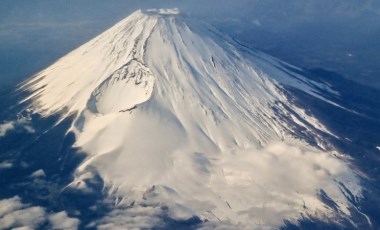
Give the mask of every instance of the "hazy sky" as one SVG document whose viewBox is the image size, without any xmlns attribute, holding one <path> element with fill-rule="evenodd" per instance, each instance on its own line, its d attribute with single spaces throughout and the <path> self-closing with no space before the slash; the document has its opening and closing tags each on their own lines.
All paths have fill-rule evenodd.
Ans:
<svg viewBox="0 0 380 230">
<path fill-rule="evenodd" d="M 380 1 L 368 0 L 264 0 L 158 0 L 114 0 L 110 1 L 98 0 L 57 0 L 53 1 L 45 0 L 2 0 L 0 7 L 0 72 L 1 84 L 14 83 L 42 69 L 61 56 L 93 37 L 139 8 L 159 8 L 178 7 L 186 14 L 209 22 L 249 45 L 263 50 L 275 56 L 302 67 L 315 67 L 319 66 L 337 71 L 350 78 L 363 82 L 375 82 L 380 88 L 380 81 L 377 76 L 380 71 L 378 64 L 380 60 L 380 38 Z"/>
</svg>

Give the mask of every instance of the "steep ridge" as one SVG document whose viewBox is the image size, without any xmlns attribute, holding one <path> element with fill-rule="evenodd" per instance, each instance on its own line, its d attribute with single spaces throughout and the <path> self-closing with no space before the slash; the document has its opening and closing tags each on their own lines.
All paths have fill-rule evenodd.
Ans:
<svg viewBox="0 0 380 230">
<path fill-rule="evenodd" d="M 69 187 L 86 190 L 86 182 L 98 173 L 105 182 L 110 194 L 116 197 L 115 203 L 124 210 L 125 217 L 132 211 L 147 228 L 155 226 L 164 209 L 168 207 L 170 219 L 185 220 L 195 216 L 208 221 L 203 227 L 207 228 L 214 224 L 239 226 L 243 228 L 279 227 L 286 220 L 294 221 L 309 216 L 319 218 L 326 217 L 338 221 L 342 216 L 349 219 L 351 206 L 347 193 L 359 198 L 361 191 L 357 177 L 344 161 L 344 156 L 338 153 L 328 152 L 322 136 L 332 134 L 315 118 L 302 109 L 293 104 L 285 94 L 283 85 L 294 87 L 329 103 L 324 93 L 335 94 L 327 85 L 316 83 L 288 70 L 286 64 L 256 51 L 242 52 L 243 47 L 210 26 L 181 16 L 177 10 L 150 10 L 136 12 L 97 37 L 67 55 L 25 83 L 23 89 L 30 91 L 31 108 L 45 117 L 59 112 L 64 117 L 76 114 L 76 119 L 70 131 L 76 134 L 76 145 L 89 155 L 77 171 L 75 180 Z M 113 216 L 98 223 L 108 227 L 129 226 L 136 221 L 119 221 Z M 334 202 L 332 206 L 326 203 L 321 194 Z M 313 147 L 306 142 L 313 142 L 317 145 Z M 118 211 L 122 220 L 123 212 Z"/>
</svg>

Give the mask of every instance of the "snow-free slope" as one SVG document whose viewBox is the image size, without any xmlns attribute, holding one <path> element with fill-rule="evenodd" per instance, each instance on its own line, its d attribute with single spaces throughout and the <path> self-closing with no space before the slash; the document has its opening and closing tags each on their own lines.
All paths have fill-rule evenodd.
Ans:
<svg viewBox="0 0 380 230">
<path fill-rule="evenodd" d="M 336 157 L 337 153 L 323 152 L 324 144 L 321 134 L 332 135 L 318 120 L 308 115 L 303 109 L 293 105 L 285 95 L 283 85 L 291 86 L 331 103 L 323 97 L 323 92 L 333 93 L 327 85 L 320 85 L 284 68 L 285 64 L 256 51 L 242 52 L 242 47 L 210 26 L 182 17 L 177 10 L 151 10 L 136 12 L 110 29 L 62 58 L 27 82 L 23 87 L 31 92 L 32 109 L 45 116 L 60 113 L 62 117 L 77 114 L 71 129 L 76 135 L 76 145 L 89 155 L 77 170 L 76 179 L 69 187 L 87 190 L 86 183 L 96 172 L 101 176 L 112 195 L 118 197 L 115 203 L 119 210 L 95 224 L 108 229 L 112 227 L 152 227 L 158 225 L 166 206 L 170 219 L 183 220 L 196 216 L 208 221 L 203 227 L 207 228 L 216 225 L 232 225 L 241 228 L 279 227 L 286 220 L 294 221 L 305 216 L 335 219 L 339 216 L 350 217 L 350 201 L 345 197 L 347 193 L 360 197 L 361 190 L 355 175 L 345 163 Z M 336 203 L 333 208 L 323 201 L 321 193 Z M 303 138 L 319 144 L 319 148 L 311 147 Z"/>
</svg>

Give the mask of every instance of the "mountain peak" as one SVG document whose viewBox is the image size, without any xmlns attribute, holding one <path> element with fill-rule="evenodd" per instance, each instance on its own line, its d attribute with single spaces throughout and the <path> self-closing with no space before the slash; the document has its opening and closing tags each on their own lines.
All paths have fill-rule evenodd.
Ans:
<svg viewBox="0 0 380 230">
<path fill-rule="evenodd" d="M 176 16 L 180 15 L 181 12 L 180 11 L 178 8 L 172 8 L 170 9 L 155 9 L 139 10 L 138 12 L 148 15 L 161 16 Z"/>
<path fill-rule="evenodd" d="M 107 185 L 123 197 L 123 205 L 162 206 L 169 207 L 172 219 L 184 219 L 196 216 L 203 220 L 228 222 L 250 226 L 259 223 L 269 226 L 281 226 L 284 218 L 297 219 L 317 213 L 332 214 L 317 192 L 322 190 L 338 205 L 341 212 L 348 215 L 349 203 L 339 184 L 345 184 L 345 190 L 352 190 L 349 194 L 360 195 L 355 176 L 344 163 L 321 151 L 325 146 L 321 135 L 333 135 L 315 118 L 293 103 L 285 92 L 285 85 L 303 91 L 328 102 L 323 96 L 323 91 L 333 92 L 328 86 L 308 80 L 299 74 L 291 71 L 288 65 L 261 53 L 246 49 L 211 27 L 196 22 L 184 20 L 159 20 L 177 16 L 180 12 L 174 9 L 138 11 L 95 38 L 62 58 L 27 82 L 24 88 L 31 92 L 32 109 L 46 116 L 59 113 L 63 116 L 76 115 L 71 130 L 76 136 L 75 146 L 87 153 L 88 157 L 77 170 L 76 181 L 85 183 L 89 171 L 95 168 Z M 309 146 L 304 139 L 319 144 L 319 149 Z M 305 173 L 298 175 L 299 167 Z"/>
</svg>

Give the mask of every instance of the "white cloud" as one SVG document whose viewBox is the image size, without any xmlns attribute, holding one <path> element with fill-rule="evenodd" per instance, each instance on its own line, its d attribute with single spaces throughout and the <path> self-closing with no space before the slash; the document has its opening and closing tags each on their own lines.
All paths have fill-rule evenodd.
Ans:
<svg viewBox="0 0 380 230">
<path fill-rule="evenodd" d="M 9 198 L 11 199 L 0 200 L 0 217 L 2 217 L 6 214 L 18 209 L 22 208 L 23 206 L 21 202 L 19 197 L 15 196 L 17 197 Z"/>
<path fill-rule="evenodd" d="M 38 178 L 45 177 L 46 175 L 44 171 L 45 170 L 40 169 L 36 171 L 31 174 L 30 177 L 34 178 Z"/>
<path fill-rule="evenodd" d="M 0 200 L 0 229 L 6 229 L 24 227 L 23 229 L 28 229 L 26 228 L 34 229 L 44 222 L 45 218 L 45 212 L 44 208 L 36 206 L 37 207 L 31 207 L 28 205 L 22 203 L 19 197 L 15 196 L 17 197 L 9 198 L 11 199 Z"/>
<path fill-rule="evenodd" d="M 127 208 L 117 207 L 110 213 L 107 216 L 100 220 L 92 223 L 90 226 L 96 226 L 97 229 L 102 230 L 107 230 L 130 229 L 150 229 L 154 227 L 160 226 L 162 219 L 161 217 L 162 213 L 162 209 L 159 207 L 149 207 L 135 206 L 137 207 Z"/>
<path fill-rule="evenodd" d="M 9 122 L 7 122 L 3 124 L 0 125 L 0 137 L 2 137 L 6 135 L 8 131 L 10 131 L 14 129 L 15 127 L 15 125 L 13 121 Z"/>
<path fill-rule="evenodd" d="M 63 211 L 58 213 L 50 215 L 48 218 L 52 226 L 52 229 L 59 230 L 71 230 L 78 229 L 78 226 L 80 222 L 78 219 L 74 218 L 70 218 L 65 211 Z"/>
<path fill-rule="evenodd" d="M 16 196 L 8 199 L 0 200 L 0 229 L 15 229 L 22 230 L 37 229 L 43 225 L 49 223 L 52 229 L 61 230 L 72 230 L 77 229 L 80 222 L 77 218 L 70 218 L 65 211 L 48 215 L 44 207 L 36 206 L 32 206 L 28 204 L 22 203 L 20 197 Z"/>
<path fill-rule="evenodd" d="M 35 131 L 33 127 L 29 125 L 25 125 L 23 128 L 29 133 L 35 133 Z"/>
<path fill-rule="evenodd" d="M 35 132 L 34 128 L 30 125 L 30 118 L 28 117 L 22 117 L 20 116 L 17 120 L 4 122 L 3 124 L 0 124 L 0 137 L 1 137 L 5 136 L 8 132 L 16 129 L 20 127 L 21 128 L 27 132 L 29 133 L 33 133 Z"/>
<path fill-rule="evenodd" d="M 253 19 L 255 20 L 252 20 L 252 24 L 259 27 L 261 26 L 261 22 L 257 19 Z"/>
<path fill-rule="evenodd" d="M 172 165 L 160 174 L 154 175 L 148 173 L 140 175 L 139 181 L 151 181 L 151 186 L 136 183 L 131 187 L 125 184 L 116 184 L 112 181 L 129 181 L 129 171 L 133 172 L 133 168 L 119 172 L 118 176 L 106 174 L 114 170 L 112 159 L 107 160 L 103 159 L 98 167 L 105 178 L 114 178 L 109 181 L 110 194 L 116 194 L 121 198 L 115 199 L 115 209 L 108 216 L 93 224 L 102 229 L 139 228 L 150 228 L 162 224 L 162 207 L 168 207 L 168 217 L 177 220 L 185 220 L 194 216 L 211 221 L 202 227 L 208 229 L 211 225 L 222 229 L 227 226 L 241 227 L 254 226 L 250 229 L 261 229 L 265 227 L 277 228 L 282 225 L 284 220 L 296 221 L 305 216 L 334 219 L 335 215 L 341 215 L 350 216 L 349 203 L 342 191 L 341 182 L 356 196 L 360 198 L 361 189 L 357 177 L 344 162 L 334 157 L 333 153 L 321 152 L 315 149 L 280 142 L 271 144 L 267 147 L 234 151 L 220 155 L 208 156 L 204 154 L 180 154 L 171 158 Z M 336 203 L 339 213 L 327 206 L 319 197 L 322 190 Z M 138 168 L 140 164 L 136 159 L 131 159 Z M 134 206 L 127 208 L 120 208 L 120 206 L 129 206 L 132 202 Z"/>
<path fill-rule="evenodd" d="M 3 162 L 1 162 L 0 165 L 0 169 L 8 169 L 13 167 L 13 164 L 11 162 L 5 161 Z"/>
</svg>

